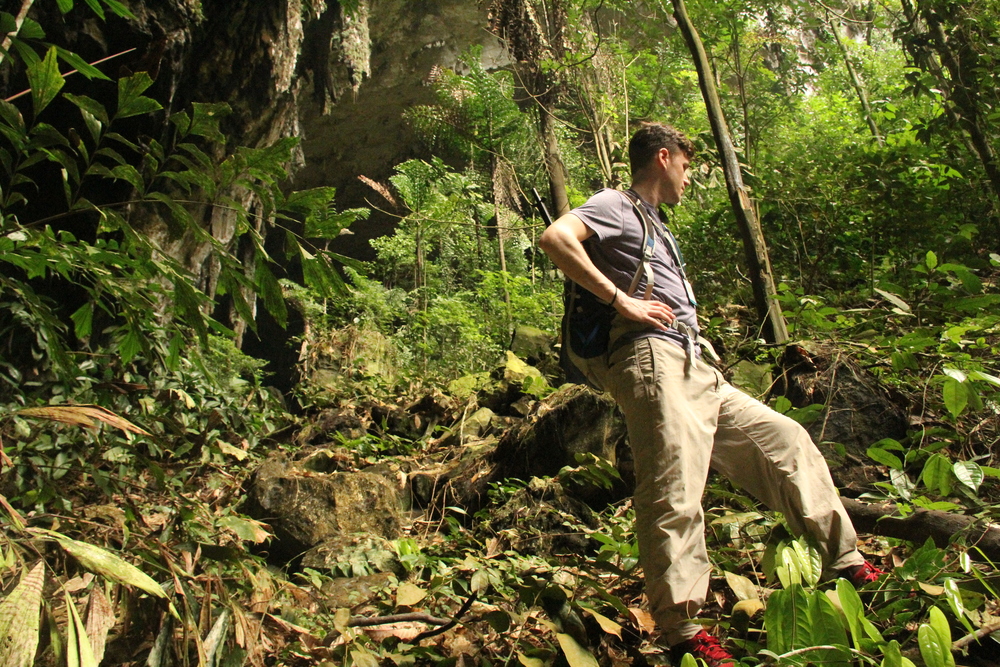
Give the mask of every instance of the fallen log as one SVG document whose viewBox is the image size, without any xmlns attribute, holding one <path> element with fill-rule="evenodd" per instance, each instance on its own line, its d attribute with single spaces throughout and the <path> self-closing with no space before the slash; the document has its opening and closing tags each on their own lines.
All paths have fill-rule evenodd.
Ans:
<svg viewBox="0 0 1000 667">
<path fill-rule="evenodd" d="M 934 510 L 917 509 L 905 517 L 900 516 L 895 504 L 869 504 L 847 498 L 840 498 L 857 531 L 888 537 L 898 538 L 921 543 L 931 538 L 939 548 L 947 547 L 958 534 L 965 532 L 965 542 L 970 548 L 970 556 L 976 556 L 975 547 L 985 556 L 994 561 L 1000 559 L 1000 527 L 975 517 Z"/>
</svg>

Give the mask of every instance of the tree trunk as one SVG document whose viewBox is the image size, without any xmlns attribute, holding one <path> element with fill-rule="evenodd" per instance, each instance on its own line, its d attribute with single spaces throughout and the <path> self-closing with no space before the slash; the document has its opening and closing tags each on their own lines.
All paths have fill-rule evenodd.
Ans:
<svg viewBox="0 0 1000 667">
<path fill-rule="evenodd" d="M 842 497 L 842 502 L 857 530 L 883 536 L 903 539 L 920 544 L 930 537 L 939 548 L 946 548 L 957 534 L 965 533 L 967 543 L 974 546 L 988 558 L 994 561 L 1000 559 L 1000 527 L 994 524 L 982 524 L 974 517 L 940 511 L 918 509 L 905 517 L 900 517 L 895 505 L 874 505 Z M 976 554 L 976 549 L 971 549 L 970 555 Z"/>
<path fill-rule="evenodd" d="M 722 110 L 708 57 L 699 36 L 689 18 L 683 0 L 672 0 L 674 15 L 687 43 L 696 67 L 702 92 L 725 175 L 729 197 L 743 240 L 757 312 L 762 322 L 762 332 L 765 339 L 772 343 L 782 344 L 788 340 L 787 328 L 779 305 L 776 300 L 776 290 L 762 230 L 743 182 L 738 160 Z"/>
<path fill-rule="evenodd" d="M 838 25 L 831 19 L 828 10 L 827 15 L 827 22 L 841 52 L 847 70 L 856 93 L 862 106 L 863 114 L 871 132 L 879 146 L 884 146 L 884 142 L 872 112 L 864 85 L 851 60 L 850 55 L 840 35 Z"/>
<path fill-rule="evenodd" d="M 557 217 L 570 212 L 566 183 L 567 178 L 564 163 L 562 162 L 555 131 L 555 118 L 547 107 L 542 106 L 539 110 L 540 122 L 540 132 L 542 136 L 545 155 L 545 159 L 549 180 L 552 202 Z"/>
</svg>

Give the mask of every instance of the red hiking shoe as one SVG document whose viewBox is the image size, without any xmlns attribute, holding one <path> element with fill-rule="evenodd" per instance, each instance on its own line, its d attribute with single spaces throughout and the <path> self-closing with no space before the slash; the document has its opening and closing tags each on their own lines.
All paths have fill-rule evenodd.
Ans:
<svg viewBox="0 0 1000 667">
<path fill-rule="evenodd" d="M 675 665 L 679 665 L 684 654 L 690 653 L 694 658 L 704 660 L 708 667 L 736 667 L 736 660 L 728 651 L 721 646 L 718 638 L 701 629 L 694 637 L 672 647 L 670 651 L 671 662 Z"/>
<path fill-rule="evenodd" d="M 886 572 L 866 561 L 862 564 L 846 568 L 840 572 L 840 576 L 849 580 L 857 588 L 861 588 L 868 584 L 878 581 Z"/>
</svg>

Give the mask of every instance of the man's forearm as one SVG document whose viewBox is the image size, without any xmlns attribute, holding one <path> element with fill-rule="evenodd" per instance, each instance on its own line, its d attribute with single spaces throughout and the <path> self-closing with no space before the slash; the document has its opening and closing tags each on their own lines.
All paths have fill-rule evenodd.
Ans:
<svg viewBox="0 0 1000 667">
<path fill-rule="evenodd" d="M 561 218 L 543 234 L 539 241 L 539 245 L 564 275 L 605 301 L 614 299 L 617 289 L 611 281 L 599 271 L 587 254 L 582 244 L 567 226 L 560 225 Z"/>
</svg>

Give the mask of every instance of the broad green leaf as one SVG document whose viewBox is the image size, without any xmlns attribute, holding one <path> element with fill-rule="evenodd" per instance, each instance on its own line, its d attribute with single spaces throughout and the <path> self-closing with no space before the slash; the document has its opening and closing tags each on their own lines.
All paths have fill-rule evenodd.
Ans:
<svg viewBox="0 0 1000 667">
<path fill-rule="evenodd" d="M 994 385 L 1000 387 L 1000 377 L 988 374 L 981 371 L 972 371 L 968 374 L 970 379 L 984 381 Z"/>
<path fill-rule="evenodd" d="M 848 644 L 847 631 L 845 620 L 825 593 L 818 591 L 814 591 L 809 601 L 809 608 L 811 628 L 810 644 L 815 645 L 833 645 L 839 648 L 817 651 L 810 654 L 810 659 L 814 660 L 819 664 L 842 667 L 850 667 L 850 659 L 851 655 L 847 648 Z"/>
<path fill-rule="evenodd" d="M 75 335 L 79 338 L 84 338 L 90 335 L 92 330 L 93 314 L 93 303 L 87 302 L 75 311 L 71 316 L 74 326 Z"/>
<path fill-rule="evenodd" d="M 517 657 L 520 664 L 524 667 L 544 667 L 545 661 L 539 658 L 527 656 L 520 652 L 518 652 Z"/>
<path fill-rule="evenodd" d="M 41 602 L 45 571 L 44 561 L 39 561 L 17 586 L 0 604 L 0 665 L 7 667 L 28 667 L 33 664 L 39 640 L 39 625 Z"/>
<path fill-rule="evenodd" d="M 952 469 L 954 474 L 958 481 L 977 494 L 983 481 L 985 475 L 981 467 L 975 461 L 956 461 L 953 465 Z"/>
<path fill-rule="evenodd" d="M 138 72 L 131 76 L 118 79 L 118 107 L 115 117 L 119 119 L 135 116 L 159 110 L 163 107 L 154 99 L 141 95 L 152 85 L 153 81 L 146 72 Z"/>
<path fill-rule="evenodd" d="M 192 103 L 192 116 L 185 133 L 206 138 L 218 143 L 225 143 L 225 138 L 219 129 L 220 120 L 231 113 L 231 109 L 227 103 Z"/>
<path fill-rule="evenodd" d="M 936 254 L 932 251 L 928 251 L 925 258 L 925 263 L 928 269 L 932 271 L 938 266 L 938 259 Z"/>
<path fill-rule="evenodd" d="M 56 50 L 53 46 L 47 53 L 45 58 L 27 68 L 27 74 L 31 90 L 34 114 L 36 118 L 54 99 L 64 85 L 64 80 L 59 70 Z"/>
<path fill-rule="evenodd" d="M 600 667 L 596 659 L 588 649 L 580 645 L 571 635 L 563 633 L 557 633 L 557 639 L 570 667 Z"/>
<path fill-rule="evenodd" d="M 943 641 L 936 631 L 930 625 L 922 624 L 918 630 L 918 643 L 921 656 L 928 667 L 954 667 L 954 660 L 950 652 L 950 644 Z"/>
<path fill-rule="evenodd" d="M 760 596 L 754 583 L 746 577 L 727 571 L 724 574 L 728 584 L 735 594 L 738 600 L 759 600 Z"/>
<path fill-rule="evenodd" d="M 942 370 L 943 374 L 949 377 L 954 379 L 959 382 L 964 383 L 968 378 L 967 374 L 963 370 L 949 367 L 944 367 Z"/>
<path fill-rule="evenodd" d="M 97 546 L 71 539 L 52 531 L 39 531 L 55 540 L 85 568 L 95 573 L 121 584 L 138 588 L 157 597 L 165 598 L 166 594 L 157 582 L 136 567 L 125 561 L 118 556 Z"/>
<path fill-rule="evenodd" d="M 70 93 L 65 93 L 63 97 L 82 110 L 87 112 L 106 126 L 110 121 L 106 110 L 104 106 L 95 100 L 89 97 L 81 95 L 74 95 Z"/>
<path fill-rule="evenodd" d="M 944 403 L 952 417 L 957 419 L 964 411 L 968 404 L 969 398 L 967 388 L 965 384 L 953 378 L 947 378 L 943 385 L 942 391 Z"/>
<path fill-rule="evenodd" d="M 883 647 L 883 659 L 880 667 L 907 667 L 914 663 L 903 657 L 901 651 L 899 643 L 895 640 L 892 640 Z"/>
<path fill-rule="evenodd" d="M 940 495 L 945 496 L 949 494 L 951 490 L 953 472 L 951 462 L 944 456 L 938 453 L 933 453 L 925 462 L 921 477 L 925 486 L 929 489 L 936 491 Z"/>
<path fill-rule="evenodd" d="M 686 653 L 682 658 L 680 663 L 680 667 L 700 667 L 697 659 L 693 657 L 690 653 Z"/>
<path fill-rule="evenodd" d="M 864 606 L 856 590 L 848 580 L 841 578 L 836 581 L 836 590 L 838 598 L 846 619 L 855 648 L 860 648 L 863 635 L 861 622 L 864 617 Z"/>
<path fill-rule="evenodd" d="M 72 10 L 74 4 L 74 0 L 56 0 L 56 3 L 61 13 L 65 14 Z"/>
<path fill-rule="evenodd" d="M 967 613 L 961 593 L 955 581 L 952 577 L 946 577 L 944 583 L 944 590 L 945 596 L 954 615 L 963 625 L 970 634 L 975 631 L 967 617 Z"/>
<path fill-rule="evenodd" d="M 875 461 L 896 470 L 901 470 L 903 467 L 903 462 L 895 455 L 879 447 L 869 447 L 866 452 L 869 457 Z"/>
<path fill-rule="evenodd" d="M 263 259 L 259 257 L 255 271 L 254 279 L 257 293 L 262 300 L 265 307 L 279 325 L 283 327 L 287 324 L 287 309 L 282 289 L 278 281 Z"/>
<path fill-rule="evenodd" d="M 818 583 L 822 573 L 822 557 L 818 551 L 809 545 L 802 537 L 793 541 L 792 546 L 798 560 L 798 566 L 802 577 L 811 588 Z"/>
</svg>

